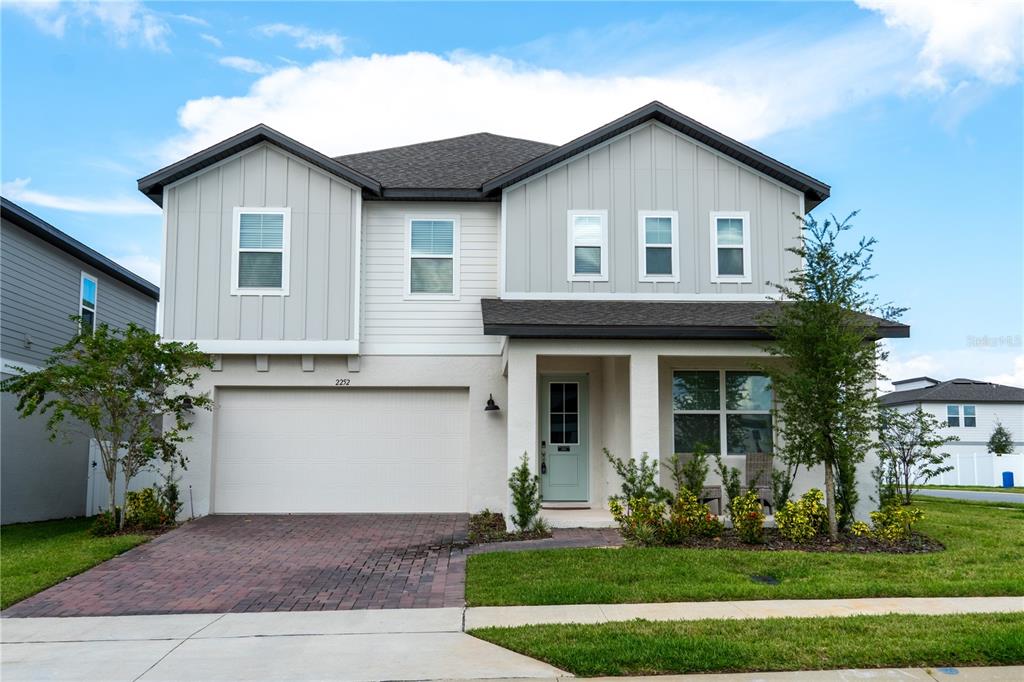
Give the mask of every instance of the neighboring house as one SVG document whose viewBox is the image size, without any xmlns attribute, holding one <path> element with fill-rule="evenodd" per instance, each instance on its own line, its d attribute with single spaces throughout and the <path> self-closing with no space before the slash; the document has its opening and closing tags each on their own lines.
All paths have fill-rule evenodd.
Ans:
<svg viewBox="0 0 1024 682">
<path fill-rule="evenodd" d="M 916 377 L 892 382 L 895 390 L 880 397 L 881 405 L 908 412 L 920 407 L 944 424 L 943 435 L 957 436 L 959 440 L 944 446 L 941 451 L 949 454 L 948 464 L 955 468 L 932 483 L 975 485 L 1002 485 L 1002 472 L 1013 472 L 1017 486 L 1024 480 L 1024 388 L 1020 388 L 964 378 L 941 381 L 928 377 Z M 1014 454 L 1004 457 L 996 457 L 988 453 L 987 446 L 994 429 L 999 422 L 1011 433 L 1014 444 Z"/>
<path fill-rule="evenodd" d="M 2 214 L 0 233 L 0 365 L 5 379 L 18 367 L 31 371 L 42 366 L 53 348 L 67 342 L 76 332 L 71 316 L 79 315 L 89 324 L 105 323 L 118 328 L 132 322 L 153 330 L 159 293 L 156 287 L 7 199 L 0 199 Z M 89 439 L 86 435 L 50 442 L 45 427 L 45 417 L 18 418 L 16 408 L 18 397 L 4 392 L 0 417 L 0 522 L 6 523 L 78 516 L 86 513 L 87 485 L 89 481 Z"/>
<path fill-rule="evenodd" d="M 459 512 L 508 508 L 508 474 L 524 454 L 540 476 L 545 505 L 602 510 L 619 484 L 601 449 L 626 457 L 647 453 L 663 461 L 704 439 L 723 451 L 730 463 L 745 469 L 748 454 L 770 455 L 773 439 L 770 391 L 750 363 L 766 359 L 761 319 L 775 288 L 800 261 L 786 249 L 798 242 L 801 215 L 829 197 L 829 186 L 655 102 L 561 146 L 484 133 L 331 158 L 261 124 L 139 180 L 139 189 L 165 210 L 162 322 L 164 338 L 194 342 L 214 356 L 215 368 L 202 379 L 217 404 L 212 413 L 196 413 L 185 483 L 192 486 L 195 513 L 298 512 Z M 907 336 L 910 328 L 882 320 L 881 337 Z M 821 482 L 817 471 L 798 480 L 798 491 Z M 862 475 L 866 501 L 871 462 Z"/>
</svg>

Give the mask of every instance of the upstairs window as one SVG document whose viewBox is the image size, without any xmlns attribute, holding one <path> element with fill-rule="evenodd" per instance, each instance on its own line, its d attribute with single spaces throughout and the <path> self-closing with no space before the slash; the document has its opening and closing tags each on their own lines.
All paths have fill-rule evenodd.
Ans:
<svg viewBox="0 0 1024 682">
<path fill-rule="evenodd" d="M 454 218 L 432 218 L 409 218 L 407 228 L 407 261 L 406 294 L 412 297 L 439 298 L 458 298 L 458 221 Z"/>
<path fill-rule="evenodd" d="M 749 212 L 712 212 L 711 217 L 711 270 L 713 282 L 751 282 Z"/>
<path fill-rule="evenodd" d="M 673 211 L 669 212 L 641 211 L 639 215 L 639 272 L 641 281 L 660 282 L 679 282 L 679 275 L 676 263 L 678 259 L 676 253 L 678 241 L 678 213 Z"/>
<path fill-rule="evenodd" d="M 288 295 L 288 252 L 290 237 L 290 208 L 236 208 L 234 212 L 234 255 L 231 293 L 235 295 Z"/>
<path fill-rule="evenodd" d="M 79 315 L 82 320 L 81 324 L 84 331 L 94 331 L 96 326 L 96 317 L 98 286 L 98 282 L 96 278 L 83 272 L 81 274 L 80 297 L 80 308 Z"/>
<path fill-rule="evenodd" d="M 608 281 L 607 250 L 607 211 L 594 211 L 574 210 L 568 212 L 568 281 L 595 282 L 593 281 Z"/>
<path fill-rule="evenodd" d="M 977 423 L 976 418 L 976 405 L 947 405 L 947 425 L 951 427 L 958 427 L 962 426 L 967 428 L 976 427 Z"/>
</svg>

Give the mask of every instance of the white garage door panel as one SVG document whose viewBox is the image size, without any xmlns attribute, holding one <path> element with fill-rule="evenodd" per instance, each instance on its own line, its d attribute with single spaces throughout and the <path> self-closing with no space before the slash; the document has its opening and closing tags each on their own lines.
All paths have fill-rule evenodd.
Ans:
<svg viewBox="0 0 1024 682">
<path fill-rule="evenodd" d="M 219 513 L 407 512 L 464 512 L 467 508 L 468 391 L 453 389 L 221 389 L 217 397 L 217 446 L 214 477 L 214 510 Z"/>
</svg>

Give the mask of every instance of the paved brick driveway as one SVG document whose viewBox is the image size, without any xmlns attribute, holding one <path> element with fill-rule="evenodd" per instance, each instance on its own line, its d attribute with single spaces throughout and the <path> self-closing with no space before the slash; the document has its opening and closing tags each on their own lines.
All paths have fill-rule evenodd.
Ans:
<svg viewBox="0 0 1024 682">
<path fill-rule="evenodd" d="M 4 610 L 7 617 L 125 615 L 166 613 L 292 611 L 459 606 L 464 604 L 465 555 L 450 547 L 465 540 L 468 516 L 461 514 L 426 514 L 392 515 L 352 514 L 345 515 L 215 516 L 201 518 Z"/>
</svg>

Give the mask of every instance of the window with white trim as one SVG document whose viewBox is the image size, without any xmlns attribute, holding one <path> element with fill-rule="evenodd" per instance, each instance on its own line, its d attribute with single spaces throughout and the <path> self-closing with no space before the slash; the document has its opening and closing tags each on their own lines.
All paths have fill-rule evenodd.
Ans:
<svg viewBox="0 0 1024 682">
<path fill-rule="evenodd" d="M 593 281 L 608 281 L 607 226 L 607 210 L 569 210 L 568 215 L 568 281 L 595 282 Z"/>
<path fill-rule="evenodd" d="M 678 223 L 678 213 L 674 211 L 640 211 L 638 224 L 639 234 L 639 272 L 641 281 L 658 282 L 679 282 L 679 274 L 677 265 Z"/>
<path fill-rule="evenodd" d="M 751 282 L 750 221 L 748 212 L 711 212 L 711 270 L 713 282 Z"/>
<path fill-rule="evenodd" d="M 459 286 L 459 221 L 452 217 L 410 217 L 407 221 L 406 295 L 411 297 L 422 298 L 458 298 Z"/>
<path fill-rule="evenodd" d="M 232 267 L 231 295 L 287 295 L 289 278 L 290 208 L 255 208 L 235 207 L 234 212 L 234 247 Z"/>
<path fill-rule="evenodd" d="M 673 372 L 672 392 L 674 432 L 674 452 L 682 454 L 693 453 L 698 444 L 703 445 L 709 454 L 742 455 L 757 453 L 769 453 L 773 452 L 772 393 L 770 382 L 767 376 L 750 371 L 704 370 L 681 370 Z"/>
<path fill-rule="evenodd" d="M 954 427 L 958 427 L 962 426 L 967 428 L 976 427 L 977 423 L 976 418 L 976 405 L 947 405 L 947 426 Z"/>
<path fill-rule="evenodd" d="M 98 298 L 98 282 L 96 278 L 84 272 L 81 273 L 80 294 L 80 309 L 79 313 L 83 330 L 94 331 L 96 326 L 97 296 Z"/>
</svg>

